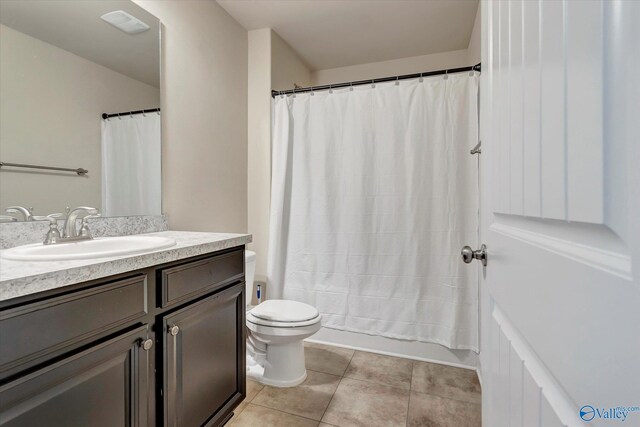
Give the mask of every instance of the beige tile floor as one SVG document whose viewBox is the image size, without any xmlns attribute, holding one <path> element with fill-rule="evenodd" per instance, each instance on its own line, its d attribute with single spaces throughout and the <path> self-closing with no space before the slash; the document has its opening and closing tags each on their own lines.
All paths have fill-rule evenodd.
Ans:
<svg viewBox="0 0 640 427">
<path fill-rule="evenodd" d="M 368 427 L 385 426 L 465 427 L 481 426 L 480 387 L 475 371 L 441 365 L 317 344 L 305 343 L 305 354 L 308 376 L 304 383 L 294 388 L 277 388 L 261 385 L 251 380 L 247 381 L 247 397 L 239 407 L 228 425 L 235 427 L 249 427 L 364 426 Z"/>
</svg>

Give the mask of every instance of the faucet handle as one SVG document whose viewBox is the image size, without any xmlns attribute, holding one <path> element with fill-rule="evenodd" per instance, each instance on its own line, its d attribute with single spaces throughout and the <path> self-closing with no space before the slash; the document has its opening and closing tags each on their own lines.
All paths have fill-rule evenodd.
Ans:
<svg viewBox="0 0 640 427">
<path fill-rule="evenodd" d="M 62 213 L 55 213 L 45 216 L 33 216 L 34 221 L 43 221 L 48 220 L 50 223 L 50 225 L 57 225 L 57 219 L 62 217 Z"/>
<path fill-rule="evenodd" d="M 96 213 L 98 214 L 88 215 L 82 218 L 81 222 L 81 226 L 80 231 L 78 235 L 92 238 L 91 233 L 88 227 L 88 219 L 101 217 L 101 213 Z"/>
<path fill-rule="evenodd" d="M 102 214 L 98 212 L 99 213 L 94 214 L 90 214 L 85 216 L 83 219 L 83 220 L 95 218 L 99 218 L 102 217 Z"/>
<path fill-rule="evenodd" d="M 82 211 L 86 211 L 88 215 L 95 215 L 99 214 L 99 210 L 97 208 L 85 206 L 81 206 L 73 209 L 71 210 L 74 211 L 78 210 Z"/>
<path fill-rule="evenodd" d="M 43 243 L 46 245 L 58 243 L 61 239 L 61 235 L 59 230 L 57 226 L 57 219 L 63 216 L 61 213 L 56 213 L 45 216 L 34 216 L 33 219 L 38 221 L 45 220 L 49 220 L 49 230 L 47 234 Z"/>
<path fill-rule="evenodd" d="M 0 222 L 17 222 L 17 218 L 14 217 L 9 215 L 0 215 Z"/>
</svg>

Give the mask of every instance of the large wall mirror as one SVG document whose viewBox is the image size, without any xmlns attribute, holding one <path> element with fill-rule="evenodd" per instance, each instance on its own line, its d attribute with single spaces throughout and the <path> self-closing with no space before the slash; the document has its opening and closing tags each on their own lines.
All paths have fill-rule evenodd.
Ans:
<svg viewBox="0 0 640 427">
<path fill-rule="evenodd" d="M 29 216 L 64 215 L 67 207 L 90 206 L 98 208 L 103 216 L 161 215 L 160 58 L 160 20 L 128 0 L 75 1 L 71 0 L 2 0 L 0 6 L 0 215 L 3 222 L 30 220 Z M 32 209 L 31 213 L 9 208 L 14 206 Z"/>
</svg>

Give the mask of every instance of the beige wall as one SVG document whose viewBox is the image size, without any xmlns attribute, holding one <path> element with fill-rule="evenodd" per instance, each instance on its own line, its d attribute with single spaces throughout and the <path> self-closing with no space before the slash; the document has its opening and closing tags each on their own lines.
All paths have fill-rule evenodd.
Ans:
<svg viewBox="0 0 640 427">
<path fill-rule="evenodd" d="M 31 172 L 19 169 L 3 168 L 0 172 L 0 214 L 9 205 L 20 205 L 34 208 L 35 214 L 42 215 L 64 211 L 66 206 L 101 206 L 101 113 L 159 107 L 159 89 L 128 77 L 105 67 L 0 24 L 0 161 L 88 169 L 90 173 L 83 178 L 71 173 Z"/>
<path fill-rule="evenodd" d="M 313 85 L 321 85 L 379 78 L 384 77 L 424 72 L 437 70 L 445 68 L 455 68 L 469 66 L 467 49 L 440 53 L 365 64 L 314 71 L 312 74 Z"/>
<path fill-rule="evenodd" d="M 163 210 L 168 216 L 170 229 L 227 232 L 247 232 L 247 32 L 214 1 L 184 0 L 135 0 L 135 2 L 160 19 L 163 25 L 162 83 L 163 135 Z"/>
<path fill-rule="evenodd" d="M 286 90 L 294 88 L 294 83 L 303 87 L 308 86 L 312 84 L 311 73 L 308 66 L 302 61 L 288 44 L 276 33 L 271 30 L 271 66 L 272 70 L 271 75 L 272 90 Z"/>
<path fill-rule="evenodd" d="M 479 3 L 476 15 L 473 29 L 468 48 L 467 49 L 468 58 L 468 62 L 471 66 L 481 62 L 481 9 Z"/>
<path fill-rule="evenodd" d="M 442 69 L 464 67 L 480 63 L 480 6 L 478 8 L 468 48 L 459 50 L 379 62 L 355 65 L 330 69 L 316 70 L 311 73 L 311 85 L 322 85 L 369 79 L 439 70 Z"/>
<path fill-rule="evenodd" d="M 249 31 L 249 42 L 248 61 L 249 65 L 248 84 L 248 186 L 248 232 L 253 235 L 253 242 L 248 248 L 256 252 L 256 280 L 266 280 L 266 257 L 268 241 L 270 194 L 270 172 L 271 100 L 270 95 L 272 78 L 271 61 L 271 32 L 269 28 Z"/>
</svg>

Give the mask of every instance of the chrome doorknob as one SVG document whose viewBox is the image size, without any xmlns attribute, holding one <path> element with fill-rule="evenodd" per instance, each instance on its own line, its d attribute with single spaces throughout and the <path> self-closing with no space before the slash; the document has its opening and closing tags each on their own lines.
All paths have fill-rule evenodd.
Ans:
<svg viewBox="0 0 640 427">
<path fill-rule="evenodd" d="M 461 251 L 462 258 L 465 263 L 471 263 L 473 259 L 481 260 L 483 266 L 487 266 L 487 260 L 486 245 L 482 244 L 479 250 L 473 250 L 468 246 L 464 246 Z"/>
</svg>

